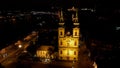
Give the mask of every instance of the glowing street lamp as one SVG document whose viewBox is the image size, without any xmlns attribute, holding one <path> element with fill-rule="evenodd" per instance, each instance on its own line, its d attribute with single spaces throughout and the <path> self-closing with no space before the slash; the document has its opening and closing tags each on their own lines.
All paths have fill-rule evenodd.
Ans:
<svg viewBox="0 0 120 68">
<path fill-rule="evenodd" d="M 21 45 L 17 46 L 20 48 L 23 46 Z"/>
<path fill-rule="evenodd" d="M 97 68 L 97 65 L 95 61 L 93 64 L 94 68 Z"/>
</svg>

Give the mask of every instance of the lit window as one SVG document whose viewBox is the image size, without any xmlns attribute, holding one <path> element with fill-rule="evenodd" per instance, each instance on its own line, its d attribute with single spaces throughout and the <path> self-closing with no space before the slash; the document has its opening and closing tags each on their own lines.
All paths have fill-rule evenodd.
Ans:
<svg viewBox="0 0 120 68">
<path fill-rule="evenodd" d="M 62 41 L 60 41 L 60 45 L 62 45 Z"/>
<path fill-rule="evenodd" d="M 73 59 L 76 60 L 76 58 Z"/>
<path fill-rule="evenodd" d="M 76 46 L 77 45 L 76 40 L 74 44 Z"/>
<path fill-rule="evenodd" d="M 62 32 L 60 32 L 60 35 L 62 35 Z"/>
<path fill-rule="evenodd" d="M 74 51 L 74 55 L 76 55 L 76 51 Z"/>
<path fill-rule="evenodd" d="M 62 59 L 62 57 L 59 58 Z"/>
<path fill-rule="evenodd" d="M 60 54 L 62 54 L 62 51 L 60 51 Z"/>
<path fill-rule="evenodd" d="M 75 32 L 75 36 L 77 36 L 77 32 Z"/>
</svg>

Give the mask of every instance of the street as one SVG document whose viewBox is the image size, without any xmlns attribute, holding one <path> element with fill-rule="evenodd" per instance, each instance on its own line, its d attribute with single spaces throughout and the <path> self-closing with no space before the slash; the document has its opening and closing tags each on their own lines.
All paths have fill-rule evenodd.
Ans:
<svg viewBox="0 0 120 68">
<path fill-rule="evenodd" d="M 9 65 L 9 68 L 93 68 L 92 66 L 89 66 L 86 64 L 79 63 L 75 62 L 75 63 L 68 61 L 54 61 L 50 63 L 37 62 L 27 61 L 23 61 L 21 62 L 15 63 L 11 65 L 11 67 Z"/>
<path fill-rule="evenodd" d="M 4 48 L 5 50 L 6 56 L 4 57 L 0 56 L 0 63 L 6 68 L 10 67 L 8 66 L 15 62 L 17 62 L 17 59 L 20 54 L 25 50 L 26 50 L 26 49 L 29 45 L 31 40 L 32 42 L 34 38 L 35 41 L 36 36 L 32 36 L 34 37 L 29 38 L 29 41 L 21 41 L 21 43 L 16 46 L 14 44 L 7 46 L 9 47 Z M 26 37 L 30 36 L 32 35 L 29 35 Z M 20 47 L 18 46 L 21 45 Z"/>
</svg>

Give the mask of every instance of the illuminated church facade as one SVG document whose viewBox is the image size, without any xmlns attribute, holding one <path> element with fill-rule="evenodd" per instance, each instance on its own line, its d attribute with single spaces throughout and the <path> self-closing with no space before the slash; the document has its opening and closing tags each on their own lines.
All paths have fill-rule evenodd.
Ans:
<svg viewBox="0 0 120 68">
<path fill-rule="evenodd" d="M 67 30 L 69 31 L 66 31 L 67 27 L 67 25 L 65 28 L 65 22 L 63 17 L 63 13 L 62 10 L 59 14 L 60 19 L 58 31 L 58 46 L 59 60 L 78 60 L 79 46 L 80 31 L 78 19 L 78 9 L 73 7 L 71 8 L 73 9 L 68 9 L 68 11 L 72 13 L 71 18 L 72 16 L 72 26 L 74 26 L 70 29 Z"/>
</svg>

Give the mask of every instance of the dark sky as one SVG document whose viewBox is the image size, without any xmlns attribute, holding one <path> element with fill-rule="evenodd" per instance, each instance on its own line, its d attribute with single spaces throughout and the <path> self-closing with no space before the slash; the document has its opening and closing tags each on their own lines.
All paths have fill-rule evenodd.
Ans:
<svg viewBox="0 0 120 68">
<path fill-rule="evenodd" d="M 76 6 L 83 7 L 94 7 L 96 1 L 94 0 L 0 0 L 0 4 L 1 6 L 0 7 L 5 8 L 14 7 L 18 8 L 16 7 L 20 8 L 18 7 L 26 8 L 30 8 L 43 7 L 59 6 L 60 7 L 70 7 L 74 5 Z"/>
<path fill-rule="evenodd" d="M 95 8 L 95 7 L 102 8 L 117 8 L 115 7 L 119 8 L 119 4 L 118 0 L 0 0 L 0 7 L 3 8 L 10 8 L 8 7 L 17 8 L 36 8 L 43 7 L 41 8 L 46 7 L 44 8 L 53 6 L 64 7 L 70 7 L 74 5 L 75 6 L 82 8 L 82 7 Z"/>
</svg>

